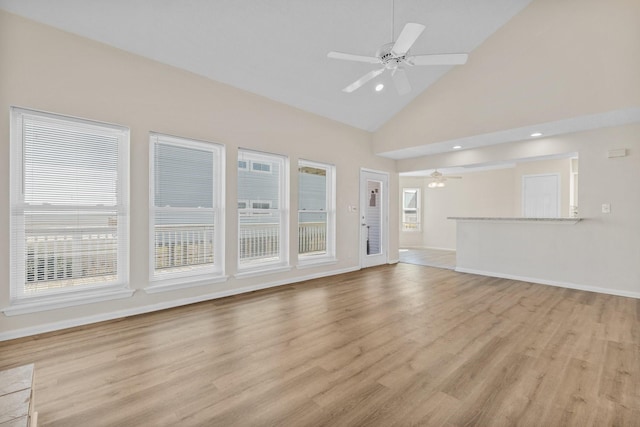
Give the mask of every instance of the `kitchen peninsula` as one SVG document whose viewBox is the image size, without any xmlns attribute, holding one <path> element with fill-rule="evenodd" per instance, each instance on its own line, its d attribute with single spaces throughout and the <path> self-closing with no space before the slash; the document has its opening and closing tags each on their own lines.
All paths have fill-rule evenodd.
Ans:
<svg viewBox="0 0 640 427">
<path fill-rule="evenodd" d="M 572 217 L 542 218 L 514 217 L 447 217 L 457 222 L 456 245 L 456 271 L 558 286 L 585 289 L 577 284 L 571 274 L 571 264 L 580 262 L 579 244 L 582 228 L 579 223 L 584 219 Z"/>
</svg>

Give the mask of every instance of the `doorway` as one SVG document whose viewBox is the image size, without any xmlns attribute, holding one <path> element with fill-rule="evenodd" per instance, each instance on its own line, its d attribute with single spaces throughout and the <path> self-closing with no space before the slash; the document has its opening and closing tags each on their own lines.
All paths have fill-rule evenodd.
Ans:
<svg viewBox="0 0 640 427">
<path fill-rule="evenodd" d="M 388 206 L 389 202 L 388 193 L 388 185 L 389 177 L 387 173 L 362 169 L 360 175 L 360 222 L 361 226 L 360 235 L 360 267 L 364 268 L 388 263 Z"/>
<path fill-rule="evenodd" d="M 556 173 L 550 174 L 524 175 L 522 178 L 522 209 L 524 217 L 539 218 L 544 217 L 548 218 L 560 216 L 560 175 Z"/>
</svg>

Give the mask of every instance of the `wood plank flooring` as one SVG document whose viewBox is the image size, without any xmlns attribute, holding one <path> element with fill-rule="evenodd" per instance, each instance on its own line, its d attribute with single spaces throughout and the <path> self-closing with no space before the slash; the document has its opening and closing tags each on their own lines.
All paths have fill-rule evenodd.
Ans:
<svg viewBox="0 0 640 427">
<path fill-rule="evenodd" d="M 40 426 L 448 426 L 640 426 L 640 300 L 478 276 L 409 264 L 380 267 L 69 330 L 0 343 L 0 368 L 36 363 L 35 394 Z"/>
</svg>

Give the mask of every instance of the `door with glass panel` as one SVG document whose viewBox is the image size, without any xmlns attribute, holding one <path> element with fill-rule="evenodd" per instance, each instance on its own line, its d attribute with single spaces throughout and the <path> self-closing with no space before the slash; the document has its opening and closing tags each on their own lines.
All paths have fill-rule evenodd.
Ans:
<svg viewBox="0 0 640 427">
<path fill-rule="evenodd" d="M 388 241 L 388 174 L 380 172 L 361 170 L 360 181 L 360 264 L 363 268 L 387 263 Z"/>
</svg>

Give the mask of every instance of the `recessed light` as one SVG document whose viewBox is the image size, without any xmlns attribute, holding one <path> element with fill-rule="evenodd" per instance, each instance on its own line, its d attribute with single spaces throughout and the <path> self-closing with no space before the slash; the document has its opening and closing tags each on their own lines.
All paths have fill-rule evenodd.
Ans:
<svg viewBox="0 0 640 427">
<path fill-rule="evenodd" d="M 462 146 L 458 145 L 451 147 L 455 150 L 463 149 L 462 148 Z"/>
<path fill-rule="evenodd" d="M 379 92 L 384 88 L 384 84 L 380 83 L 375 86 L 375 91 Z"/>
<path fill-rule="evenodd" d="M 543 135 L 543 134 L 539 132 L 534 132 L 536 133 L 533 133 L 529 136 L 534 137 L 538 137 Z"/>
</svg>

